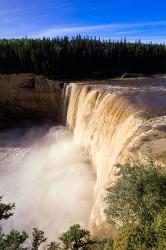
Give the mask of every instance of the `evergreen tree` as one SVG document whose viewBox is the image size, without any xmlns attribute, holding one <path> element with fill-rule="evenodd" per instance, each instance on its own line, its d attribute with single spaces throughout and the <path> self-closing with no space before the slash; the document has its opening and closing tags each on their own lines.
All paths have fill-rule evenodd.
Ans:
<svg viewBox="0 0 166 250">
<path fill-rule="evenodd" d="M 22 73 L 29 72 L 46 75 L 51 78 L 71 78 L 94 77 L 108 77 L 121 76 L 124 72 L 135 73 L 149 74 L 160 73 L 166 73 L 166 46 L 161 44 L 144 44 L 139 41 L 134 43 L 127 42 L 126 39 L 117 42 L 109 40 L 107 41 L 103 41 L 86 37 L 82 37 L 79 35 L 74 38 L 70 39 L 68 37 L 60 38 L 26 39 L 28 38 L 18 39 L 0 39 L 0 73 L 10 74 L 11 73 Z"/>
</svg>

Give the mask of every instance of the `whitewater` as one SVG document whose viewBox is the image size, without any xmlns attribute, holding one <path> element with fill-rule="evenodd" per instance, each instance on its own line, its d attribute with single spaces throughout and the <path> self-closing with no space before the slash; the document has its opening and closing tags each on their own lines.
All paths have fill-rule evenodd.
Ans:
<svg viewBox="0 0 166 250">
<path fill-rule="evenodd" d="M 14 228 L 31 232 L 33 227 L 37 227 L 45 232 L 46 237 L 50 240 L 54 240 L 71 225 L 77 223 L 86 228 L 88 227 L 89 218 L 93 200 L 93 189 L 95 181 L 95 176 L 87 156 L 83 151 L 79 144 L 75 143 L 71 134 L 67 131 L 65 127 L 52 127 L 45 126 L 41 127 L 35 127 L 23 129 L 21 128 L 7 130 L 0 133 L 0 162 L 0 192 L 3 196 L 3 202 L 14 202 L 16 206 L 14 214 L 9 220 L 4 222 L 3 228 L 8 231 Z"/>
</svg>

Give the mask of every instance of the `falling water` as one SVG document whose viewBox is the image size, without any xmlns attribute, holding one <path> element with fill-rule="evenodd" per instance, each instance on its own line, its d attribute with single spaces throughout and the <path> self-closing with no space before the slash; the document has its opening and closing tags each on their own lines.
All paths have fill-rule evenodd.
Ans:
<svg viewBox="0 0 166 250">
<path fill-rule="evenodd" d="M 1 144 L 1 148 L 0 155 L 1 159 L 0 178 L 0 191 L 4 196 L 4 201 L 17 203 L 14 216 L 4 223 L 5 230 L 8 230 L 14 227 L 20 230 L 26 230 L 31 231 L 33 227 L 37 227 L 45 232 L 45 234 L 50 240 L 54 240 L 60 233 L 65 231 L 69 226 L 75 223 L 79 223 L 84 227 L 88 226 L 89 217 L 93 198 L 93 189 L 95 178 L 87 157 L 83 152 L 78 144 L 74 142 L 71 134 L 65 128 L 51 127 L 47 133 L 46 129 L 38 128 L 32 128 L 25 132 L 20 129 L 16 129 L 4 132 L 0 134 Z"/>
<path fill-rule="evenodd" d="M 165 93 L 164 89 L 154 88 L 145 89 L 123 86 L 102 86 L 70 84 L 71 91 L 67 117 L 67 127 L 73 132 L 74 140 L 80 143 L 89 156 L 96 173 L 96 181 L 94 189 L 94 200 L 89 223 L 91 232 L 95 233 L 110 232 L 111 229 L 106 222 L 104 212 L 105 204 L 103 200 L 107 188 L 114 184 L 116 180 L 115 176 L 117 163 L 123 163 L 135 157 L 142 159 L 146 153 L 148 145 L 156 147 L 158 152 L 162 152 L 163 160 L 165 161 L 164 155 L 166 143 L 164 129 L 162 135 L 160 129 L 165 125 L 165 120 L 161 111 L 165 112 Z M 160 151 L 158 146 L 160 144 Z"/>
</svg>

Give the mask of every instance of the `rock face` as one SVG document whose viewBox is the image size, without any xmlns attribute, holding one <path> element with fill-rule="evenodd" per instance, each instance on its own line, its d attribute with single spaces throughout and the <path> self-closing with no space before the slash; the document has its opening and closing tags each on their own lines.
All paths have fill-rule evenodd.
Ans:
<svg viewBox="0 0 166 250">
<path fill-rule="evenodd" d="M 18 75 L 0 75 L 0 121 L 8 120 L 29 119 L 39 119 L 45 118 L 43 119 L 51 118 L 58 122 L 60 115 L 59 117 L 60 112 L 61 100 L 61 89 L 59 85 L 54 81 L 49 80 L 42 76 L 36 76 L 32 74 L 20 74 Z"/>
<path fill-rule="evenodd" d="M 107 225 L 103 211 L 105 207 L 103 200 L 107 188 L 111 186 L 116 180 L 115 176 L 117 163 L 123 163 L 128 161 L 132 158 L 138 158 L 142 161 L 148 152 L 148 146 L 158 155 L 161 166 L 165 166 L 166 162 L 166 89 L 165 84 L 158 86 L 152 85 L 136 86 L 118 85 L 112 85 L 98 86 L 71 84 L 68 88 L 67 92 L 71 92 L 67 117 L 67 125 L 74 135 L 75 140 L 80 143 L 87 153 L 93 165 L 96 176 L 96 183 L 94 193 L 94 202 L 89 223 L 91 231 L 95 234 L 99 234 L 102 232 L 110 232 L 111 228 Z"/>
</svg>

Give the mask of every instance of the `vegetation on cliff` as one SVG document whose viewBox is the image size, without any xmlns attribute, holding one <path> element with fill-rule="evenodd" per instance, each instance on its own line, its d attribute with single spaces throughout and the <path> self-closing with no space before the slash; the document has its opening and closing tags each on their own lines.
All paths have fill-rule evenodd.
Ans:
<svg viewBox="0 0 166 250">
<path fill-rule="evenodd" d="M 166 46 L 161 44 L 144 44 L 138 41 L 134 43 L 126 42 L 126 40 L 116 41 L 101 41 L 100 39 L 84 38 L 77 36 L 77 37 L 70 39 L 68 37 L 51 39 L 47 38 L 39 39 L 0 39 L 0 73 L 6 73 L 4 74 L 12 73 L 33 72 L 33 73 L 46 75 L 53 78 L 63 78 L 100 77 L 106 77 L 121 76 L 124 72 L 149 74 L 158 73 L 166 73 Z"/>
<path fill-rule="evenodd" d="M 114 243 L 114 249 L 118 250 L 122 249 L 126 250 L 131 249 L 165 249 L 166 245 L 166 232 L 164 215 L 166 215 L 166 201 L 165 197 L 166 183 L 166 176 L 159 171 L 159 167 L 155 165 L 153 157 L 150 157 L 144 165 L 139 162 L 133 162 L 132 164 L 118 165 L 119 170 L 117 174 L 118 180 L 115 186 L 111 187 L 108 191 L 105 200 L 108 208 L 105 211 L 108 221 L 116 226 L 117 230 L 117 236 Z"/>
<path fill-rule="evenodd" d="M 105 212 L 108 222 L 115 225 L 116 234 L 114 239 L 106 237 L 92 238 L 89 231 L 81 228 L 80 225 L 74 225 L 69 228 L 67 232 L 61 234 L 57 242 L 52 242 L 43 249 L 52 250 L 58 249 L 87 250 L 141 250 L 146 250 L 150 249 L 157 250 L 162 250 L 166 248 L 166 201 L 165 197 L 166 183 L 166 175 L 159 171 L 159 167 L 154 163 L 154 159 L 150 158 L 144 165 L 139 162 L 135 162 L 117 166 L 118 168 L 117 175 L 118 179 L 115 185 L 108 189 L 105 199 L 107 206 Z M 3 233 L 2 228 L 0 228 L 0 250 L 25 250 L 29 249 L 34 250 L 38 250 L 40 245 L 46 242 L 46 239 L 43 232 L 35 228 L 33 230 L 30 238 L 26 232 L 20 232 L 13 230 L 7 235 Z M 1 202 L 2 196 L 0 199 L 0 220 L 7 219 L 13 215 L 14 204 L 4 204 Z M 32 240 L 30 248 L 25 244 L 28 238 Z"/>
</svg>

